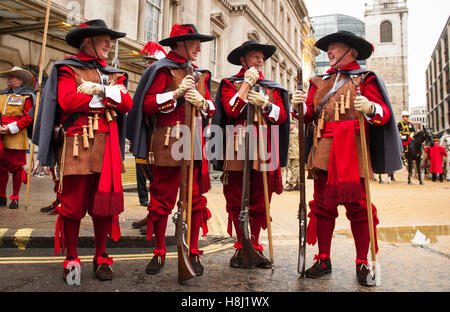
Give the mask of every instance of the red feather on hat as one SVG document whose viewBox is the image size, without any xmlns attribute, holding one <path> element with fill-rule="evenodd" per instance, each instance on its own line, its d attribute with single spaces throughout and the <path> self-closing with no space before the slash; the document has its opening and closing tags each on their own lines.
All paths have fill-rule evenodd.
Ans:
<svg viewBox="0 0 450 312">
<path fill-rule="evenodd" d="M 157 51 L 159 50 L 164 52 L 165 55 L 167 55 L 167 54 L 161 45 L 155 42 L 153 42 L 149 41 L 143 48 L 140 52 L 141 54 L 144 53 L 153 54 Z"/>
</svg>

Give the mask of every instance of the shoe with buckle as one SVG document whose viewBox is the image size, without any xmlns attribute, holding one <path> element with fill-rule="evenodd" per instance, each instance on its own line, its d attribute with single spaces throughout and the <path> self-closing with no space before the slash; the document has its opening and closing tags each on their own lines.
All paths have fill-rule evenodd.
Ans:
<svg viewBox="0 0 450 312">
<path fill-rule="evenodd" d="M 231 259 L 230 260 L 230 267 L 239 268 L 242 266 L 242 248 L 236 248 L 235 252 Z"/>
<path fill-rule="evenodd" d="M 155 253 L 154 251 L 154 255 L 153 257 L 146 267 L 145 272 L 148 274 L 155 274 L 159 273 L 161 269 L 164 265 L 165 261 L 165 252 L 161 253 Z"/>
<path fill-rule="evenodd" d="M 112 280 L 113 276 L 113 270 L 111 266 L 113 264 L 113 260 L 112 257 L 108 257 L 108 256 L 105 252 L 101 257 L 97 257 L 97 259 L 94 259 L 93 264 L 93 268 L 95 276 L 97 279 L 102 281 L 107 280 Z"/>
<path fill-rule="evenodd" d="M 253 245 L 253 246 L 264 259 L 264 260 L 256 266 L 259 268 L 268 269 L 272 268 L 272 264 L 270 260 L 264 256 L 263 252 L 263 248 L 261 244 L 257 245 Z"/>
<path fill-rule="evenodd" d="M 363 286 L 371 287 L 376 285 L 376 282 L 375 275 L 372 275 L 372 272 L 371 272 L 367 261 L 359 260 L 357 261 L 356 270 L 356 276 L 359 284 Z"/>
<path fill-rule="evenodd" d="M 147 217 L 146 217 L 142 219 L 134 222 L 131 224 L 133 228 L 141 228 L 141 227 L 146 225 L 147 223 Z"/>
<path fill-rule="evenodd" d="M 290 184 L 288 184 L 284 189 L 284 191 L 289 192 L 294 191 L 295 187 L 294 185 Z"/>
<path fill-rule="evenodd" d="M 323 275 L 332 273 L 332 269 L 331 262 L 330 258 L 315 256 L 313 260 L 317 260 L 312 267 L 311 267 L 305 271 L 305 276 L 309 278 L 317 278 L 322 276 Z"/>
<path fill-rule="evenodd" d="M 200 259 L 200 252 L 196 253 L 191 253 L 189 257 L 194 271 L 197 277 L 203 275 L 204 269 Z"/>
<path fill-rule="evenodd" d="M 78 258 L 75 259 L 74 257 L 69 257 L 64 261 L 63 266 L 63 279 L 67 284 L 67 277 L 69 274 L 71 270 L 68 268 L 68 264 L 71 262 L 75 261 L 79 263 L 81 265 L 80 259 Z M 72 267 L 72 271 L 76 268 Z"/>
<path fill-rule="evenodd" d="M 11 200 L 9 207 L 9 209 L 18 209 L 19 207 L 18 200 L 16 199 L 12 199 L 14 200 Z"/>
</svg>

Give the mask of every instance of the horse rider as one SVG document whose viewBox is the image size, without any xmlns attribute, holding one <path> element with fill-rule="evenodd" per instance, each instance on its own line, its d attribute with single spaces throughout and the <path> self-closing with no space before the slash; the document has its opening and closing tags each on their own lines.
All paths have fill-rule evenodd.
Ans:
<svg viewBox="0 0 450 312">
<path fill-rule="evenodd" d="M 403 147 L 403 151 L 406 152 L 408 151 L 407 147 L 411 140 L 415 134 L 415 130 L 414 126 L 409 120 L 409 115 L 410 115 L 408 111 L 403 111 L 402 114 L 402 120 L 398 122 L 397 126 L 399 131 L 402 142 Z"/>
</svg>

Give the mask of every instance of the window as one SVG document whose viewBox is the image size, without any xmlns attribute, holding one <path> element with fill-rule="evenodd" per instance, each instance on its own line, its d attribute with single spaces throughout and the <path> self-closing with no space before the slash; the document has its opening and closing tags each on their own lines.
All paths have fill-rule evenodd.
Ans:
<svg viewBox="0 0 450 312">
<path fill-rule="evenodd" d="M 380 42 L 391 42 L 393 41 L 392 30 L 392 23 L 388 21 L 383 21 L 380 26 Z"/>
<path fill-rule="evenodd" d="M 161 11 L 161 0 L 147 0 L 146 6 L 147 14 L 145 36 L 145 41 L 153 41 L 158 42 L 159 26 L 160 17 Z"/>
</svg>

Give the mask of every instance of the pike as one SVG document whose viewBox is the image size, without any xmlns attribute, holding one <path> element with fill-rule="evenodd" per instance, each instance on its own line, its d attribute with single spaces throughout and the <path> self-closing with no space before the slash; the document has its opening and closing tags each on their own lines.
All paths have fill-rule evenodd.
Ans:
<svg viewBox="0 0 450 312">
<path fill-rule="evenodd" d="M 180 171 L 180 179 L 179 200 L 177 204 L 178 210 L 173 217 L 173 221 L 176 225 L 176 229 L 175 233 L 177 242 L 178 266 L 178 282 L 181 283 L 194 277 L 195 273 L 189 258 L 189 244 L 186 239 L 189 241 L 190 235 L 189 225 L 190 217 L 190 209 L 189 205 L 192 205 L 192 182 L 191 168 L 193 168 L 193 159 L 192 155 L 193 149 L 193 143 L 192 136 L 194 132 L 192 120 L 195 116 L 193 116 L 195 111 L 192 109 L 192 105 L 187 101 L 185 101 L 185 111 L 184 124 L 190 126 L 191 131 L 191 159 L 183 158 Z M 192 74 L 193 69 L 191 60 L 188 60 L 188 68 L 189 74 Z M 190 166 L 189 175 L 188 174 L 188 165 Z"/>
<path fill-rule="evenodd" d="M 33 120 L 33 130 L 35 125 L 39 106 L 40 98 L 42 91 L 42 80 L 44 68 L 45 55 L 47 39 L 49 21 L 51 2 L 51 0 L 48 0 L 47 3 L 42 42 L 39 69 L 39 73 L 38 80 L 37 84 L 39 87 L 36 97 L 35 112 Z M 31 180 L 31 175 L 34 156 L 34 151 L 35 147 L 34 144 L 31 144 L 29 158 L 29 164 L 27 181 L 28 181 L 26 190 L 25 209 L 26 212 L 28 206 L 29 200 L 29 196 Z"/>
<path fill-rule="evenodd" d="M 368 154 L 367 146 L 366 141 L 365 124 L 364 119 L 365 119 L 364 114 L 360 112 L 359 117 L 360 134 L 362 157 L 363 163 L 364 177 L 366 196 L 367 209 L 368 219 L 368 223 L 370 240 L 370 244 L 372 263 L 372 279 L 376 281 L 375 271 L 376 273 L 376 269 L 375 262 L 376 264 L 375 236 L 374 232 L 373 219 L 371 198 L 369 180 Z M 356 83 L 353 77 L 350 77 L 352 84 L 356 86 L 357 90 L 357 96 L 361 96 L 360 84 L 362 84 L 364 79 L 365 78 L 361 77 L 360 82 Z"/>
<path fill-rule="evenodd" d="M 299 144 L 299 177 L 300 181 L 299 185 L 300 189 L 300 200 L 298 212 L 299 228 L 299 244 L 298 265 L 297 270 L 301 277 L 303 277 L 305 270 L 306 248 L 306 227 L 307 225 L 305 187 L 305 148 L 304 144 L 305 140 L 304 121 L 303 114 L 303 105 L 299 105 L 298 122 L 298 128 L 299 134 L 298 133 Z M 298 67 L 297 76 L 298 82 L 297 89 L 303 91 L 303 78 L 302 69 Z"/>
<path fill-rule="evenodd" d="M 240 223 L 240 227 L 242 231 L 242 268 L 252 268 L 264 262 L 266 258 L 256 251 L 251 242 L 249 228 L 249 213 L 250 191 L 250 174 L 251 170 L 250 161 L 250 138 L 251 134 L 247 133 L 245 136 L 245 155 L 243 171 L 242 196 L 241 203 L 241 208 L 239 217 Z M 252 128 L 249 126 L 253 124 L 255 117 L 255 106 L 247 104 L 247 114 L 246 121 L 248 132 L 250 132 Z"/>
</svg>

